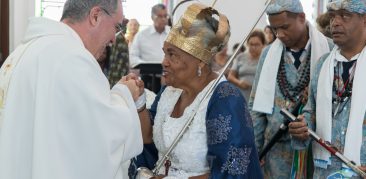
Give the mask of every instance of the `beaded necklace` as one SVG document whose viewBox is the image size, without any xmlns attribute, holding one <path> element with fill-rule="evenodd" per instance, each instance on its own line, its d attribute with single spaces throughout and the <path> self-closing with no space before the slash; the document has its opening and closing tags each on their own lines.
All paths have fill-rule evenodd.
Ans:
<svg viewBox="0 0 366 179">
<path fill-rule="evenodd" d="M 350 73 L 348 70 L 342 69 L 343 73 L 349 73 L 348 78 L 343 80 L 340 67 L 344 63 L 338 62 L 335 68 L 334 73 L 335 78 L 333 82 L 333 91 L 335 91 L 335 95 L 333 97 L 333 102 L 336 106 L 336 107 L 333 113 L 333 117 L 334 117 L 339 113 L 339 109 L 341 109 L 347 104 L 343 102 L 348 102 L 350 98 L 352 95 L 353 79 L 357 63 L 357 60 L 356 60 L 352 62 L 347 62 L 349 63 L 353 63 L 352 68 L 351 66 L 352 70 Z M 343 103 L 344 103 L 342 107 L 339 106 Z"/>
<path fill-rule="evenodd" d="M 277 78 L 277 82 L 281 91 L 285 98 L 286 99 L 291 101 L 292 102 L 296 103 L 303 95 L 304 89 L 308 86 L 310 79 L 310 59 L 311 53 L 309 52 L 307 56 L 303 65 L 299 67 L 300 78 L 296 86 L 292 86 L 288 79 L 287 78 L 285 66 L 285 58 L 284 60 L 285 55 L 285 51 L 284 49 L 281 57 L 281 61 L 279 67 Z"/>
</svg>

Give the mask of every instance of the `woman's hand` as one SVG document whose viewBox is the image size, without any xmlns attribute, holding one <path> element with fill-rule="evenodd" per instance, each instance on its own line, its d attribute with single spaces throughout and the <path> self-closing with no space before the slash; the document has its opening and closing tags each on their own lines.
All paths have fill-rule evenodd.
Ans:
<svg viewBox="0 0 366 179">
<path fill-rule="evenodd" d="M 137 85 L 136 81 L 131 79 L 129 80 L 127 80 L 125 76 L 117 83 L 122 84 L 127 86 L 132 96 L 134 101 L 136 101 L 139 97 L 140 96 L 139 87 Z"/>
<path fill-rule="evenodd" d="M 128 88 L 135 102 L 137 100 L 140 95 L 140 91 L 139 89 L 138 82 L 133 77 L 127 76 L 123 76 L 119 81 L 118 83 L 121 84 L 126 85 Z"/>
<path fill-rule="evenodd" d="M 130 73 L 126 76 L 125 76 L 127 80 L 135 80 L 136 82 L 136 84 L 139 88 L 140 95 L 142 95 L 144 91 L 144 83 L 140 78 L 140 77 L 133 73 Z"/>
</svg>

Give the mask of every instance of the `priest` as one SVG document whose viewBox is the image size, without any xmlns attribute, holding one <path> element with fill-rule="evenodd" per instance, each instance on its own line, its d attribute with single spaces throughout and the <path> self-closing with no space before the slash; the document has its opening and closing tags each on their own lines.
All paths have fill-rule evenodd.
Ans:
<svg viewBox="0 0 366 179">
<path fill-rule="evenodd" d="M 24 39 L 5 62 L 0 71 L 0 178 L 5 179 L 104 179 L 123 178 L 122 164 L 142 151 L 142 140 L 140 124 L 137 109 L 144 106 L 139 97 L 138 85 L 143 84 L 137 80 L 127 80 L 123 78 L 111 90 L 108 81 L 101 70 L 96 60 L 102 53 L 104 48 L 110 43 L 115 41 L 115 34 L 118 30 L 118 24 L 123 20 L 121 0 L 68 0 L 65 4 L 61 22 L 38 18 L 31 19 Z"/>
</svg>

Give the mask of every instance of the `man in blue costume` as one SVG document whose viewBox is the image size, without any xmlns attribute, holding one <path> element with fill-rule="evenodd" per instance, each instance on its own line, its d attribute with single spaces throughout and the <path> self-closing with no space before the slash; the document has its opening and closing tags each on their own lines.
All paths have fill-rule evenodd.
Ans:
<svg viewBox="0 0 366 179">
<path fill-rule="evenodd" d="M 290 132 L 294 138 L 304 140 L 304 144 L 297 141 L 293 144 L 299 149 L 305 148 L 310 141 L 307 131 L 308 127 L 312 128 L 319 136 L 333 145 L 348 158 L 363 170 L 366 171 L 366 95 L 366 86 L 365 82 L 366 72 L 366 55 L 365 51 L 366 35 L 366 0 L 335 0 L 328 4 L 328 11 L 331 18 L 330 23 L 333 40 L 336 45 L 332 51 L 322 57 L 317 65 L 310 86 L 311 91 L 308 102 L 304 110 L 304 116 L 299 117 L 302 122 L 294 122 L 290 124 Z M 343 176 L 340 178 L 358 178 L 358 176 L 353 172 L 337 158 L 333 156 L 319 145 L 320 144 L 313 144 L 314 161 L 315 168 L 314 173 L 314 178 L 333 178 Z"/>
<path fill-rule="evenodd" d="M 266 145 L 279 128 L 285 118 L 279 113 L 281 108 L 286 108 L 291 111 L 295 108 L 300 101 L 307 101 L 306 93 L 310 77 L 317 60 L 325 53 L 329 52 L 332 43 L 322 34 L 306 21 L 302 6 L 299 0 L 273 0 L 266 10 L 271 29 L 275 32 L 277 38 L 272 44 L 262 51 L 257 70 L 254 84 L 249 102 L 249 106 L 253 120 L 256 144 L 259 151 Z M 273 147 L 266 155 L 264 160 L 263 169 L 266 178 L 283 178 L 290 179 L 294 151 L 291 147 L 290 135 L 286 134 Z M 293 175 L 299 174 L 294 171 Z"/>
</svg>

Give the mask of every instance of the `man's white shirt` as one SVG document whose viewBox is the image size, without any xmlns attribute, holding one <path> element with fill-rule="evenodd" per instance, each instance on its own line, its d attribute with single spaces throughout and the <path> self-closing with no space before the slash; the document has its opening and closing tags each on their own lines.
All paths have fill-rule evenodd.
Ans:
<svg viewBox="0 0 366 179">
<path fill-rule="evenodd" d="M 162 33 L 157 32 L 154 26 L 149 26 L 149 27 L 143 30 L 138 32 L 135 37 L 129 50 L 130 50 L 130 63 L 131 67 L 134 67 L 140 64 L 161 64 L 163 60 L 164 56 L 163 50 L 162 50 L 164 42 L 169 32 L 169 28 L 167 25 Z"/>
</svg>

